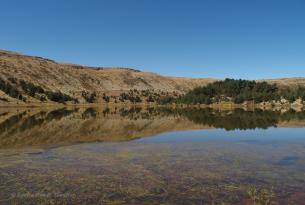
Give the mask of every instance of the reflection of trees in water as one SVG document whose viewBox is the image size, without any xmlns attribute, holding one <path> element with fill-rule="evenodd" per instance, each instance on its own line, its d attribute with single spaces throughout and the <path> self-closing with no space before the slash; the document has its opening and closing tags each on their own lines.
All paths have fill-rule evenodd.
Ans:
<svg viewBox="0 0 305 205">
<path fill-rule="evenodd" d="M 48 113 L 46 119 L 48 121 L 55 120 L 59 120 L 64 117 L 68 116 L 73 113 L 76 112 L 78 112 L 79 109 L 77 108 L 71 110 L 64 108 L 60 108 L 62 109 L 55 110 Z"/>
<path fill-rule="evenodd" d="M 96 118 L 97 114 L 97 112 L 95 108 L 87 108 L 82 114 L 82 119 L 92 118 Z"/>
<path fill-rule="evenodd" d="M 141 116 L 138 114 L 143 113 L 142 110 L 142 108 L 140 107 L 131 107 L 133 108 L 126 109 L 122 108 L 119 110 L 120 114 L 120 116 L 130 118 L 128 119 L 132 119 L 136 120 L 140 118 Z"/>
<path fill-rule="evenodd" d="M 149 108 L 133 107 L 131 108 L 124 108 L 111 110 L 108 108 L 103 109 L 105 110 L 100 111 L 95 108 L 88 108 L 84 111 L 81 114 L 83 120 L 88 119 L 94 119 L 98 116 L 105 116 L 117 114 L 122 118 L 127 118 L 131 120 L 150 119 L 155 119 L 155 117 L 161 118 L 165 116 L 185 117 L 196 124 L 201 124 L 219 128 L 223 128 L 227 130 L 232 130 L 239 129 L 243 130 L 248 129 L 275 127 L 280 121 L 305 120 L 305 111 L 299 112 L 292 110 L 282 113 L 279 111 L 264 111 L 260 110 L 250 111 L 245 111 L 241 109 L 226 111 L 222 111 L 211 109 L 179 108 L 175 109 L 169 108 Z M 79 112 L 78 108 L 72 109 L 63 108 L 47 112 L 43 111 L 30 116 L 27 115 L 27 112 L 20 113 L 11 117 L 0 123 L 0 132 L 3 133 L 12 134 L 18 131 L 24 131 L 32 128 L 36 126 L 40 126 L 45 123 L 51 122 L 53 120 L 59 120 L 75 112 Z"/>
<path fill-rule="evenodd" d="M 122 108 L 119 110 L 120 116 L 125 117 L 132 120 L 145 119 L 154 119 L 156 116 L 161 117 L 168 114 L 161 111 L 160 109 L 151 107 L 145 108 L 137 107 L 134 107 L 130 108 Z"/>
<path fill-rule="evenodd" d="M 3 116 L 5 116 L 9 114 L 8 112 L 2 112 L 4 113 L 0 113 L 0 117 Z"/>
<path fill-rule="evenodd" d="M 280 111 L 264 111 L 260 110 L 250 111 L 245 111 L 241 109 L 237 109 L 228 111 L 220 111 L 212 109 L 174 109 L 162 108 L 161 110 L 166 113 L 171 114 L 188 117 L 187 118 L 194 122 L 199 124 L 203 124 L 211 126 L 218 128 L 223 128 L 227 130 L 233 130 L 238 129 L 242 130 L 249 129 L 261 128 L 265 129 L 269 127 L 276 127 L 278 123 L 282 121 L 299 120 L 305 120 L 305 112 L 297 112 L 293 110 L 290 110 L 282 114 Z"/>
<path fill-rule="evenodd" d="M 186 108 L 168 108 L 164 107 L 160 108 L 149 108 L 145 109 L 140 107 L 133 107 L 128 109 L 126 108 L 121 108 L 119 111 L 121 117 L 126 117 L 129 119 L 137 120 L 138 119 L 153 119 L 155 115 L 160 117 L 164 116 L 168 116 L 172 115 L 178 117 L 186 117 L 193 122 L 197 124 L 201 124 L 211 126 L 217 128 L 223 128 L 227 130 L 233 130 L 238 129 L 242 130 L 259 128 L 266 129 L 269 127 L 276 127 L 278 123 L 282 121 L 301 120 L 305 120 L 305 111 L 301 112 L 297 112 L 292 109 L 283 113 L 279 111 L 264 111 L 258 109 L 254 111 L 246 111 L 242 109 L 239 109 L 224 111 L 217 110 L 209 108 L 204 109 Z M 108 115 L 110 112 L 108 109 L 107 111 Z"/>
<path fill-rule="evenodd" d="M 11 128 L 13 126 L 22 120 L 23 116 L 27 113 L 25 112 L 18 114 L 10 117 L 0 124 L 0 131 L 1 133 L 5 132 Z"/>
<path fill-rule="evenodd" d="M 218 128 L 224 128 L 227 130 L 242 129 L 240 130 L 249 129 L 261 128 L 265 129 L 269 127 L 275 126 L 278 122 L 278 117 L 272 112 L 266 111 L 268 112 L 246 112 L 242 110 L 235 110 L 229 113 L 218 112 L 214 112 L 210 110 L 206 110 L 204 111 L 198 111 L 200 112 L 193 111 L 189 111 L 184 113 L 188 118 L 196 123 L 205 124 Z"/>
<path fill-rule="evenodd" d="M 37 126 L 41 126 L 44 123 L 49 122 L 53 120 L 59 120 L 73 113 L 78 111 L 78 109 L 75 109 L 69 110 L 65 108 L 60 108 L 62 109 L 54 110 L 49 112 L 41 111 L 40 112 L 30 116 L 27 116 L 27 112 L 26 111 L 13 116 L 12 116 L 0 124 L 0 133 L 8 132 L 7 133 L 8 135 L 11 134 L 21 131 L 21 132 L 32 128 Z"/>
</svg>

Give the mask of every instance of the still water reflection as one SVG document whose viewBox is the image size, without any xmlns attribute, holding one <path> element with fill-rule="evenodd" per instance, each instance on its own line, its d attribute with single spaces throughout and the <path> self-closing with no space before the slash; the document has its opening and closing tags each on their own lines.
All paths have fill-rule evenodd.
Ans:
<svg viewBox="0 0 305 205">
<path fill-rule="evenodd" d="M 246 111 L 242 110 L 220 111 L 208 109 L 181 109 L 101 108 L 63 108 L 55 110 L 28 109 L 24 110 L 7 109 L 0 112 L 0 204 L 167 204 L 303 204 L 305 197 L 305 128 L 305 112 L 298 112 L 291 110 L 285 112 L 275 111 Z"/>
</svg>

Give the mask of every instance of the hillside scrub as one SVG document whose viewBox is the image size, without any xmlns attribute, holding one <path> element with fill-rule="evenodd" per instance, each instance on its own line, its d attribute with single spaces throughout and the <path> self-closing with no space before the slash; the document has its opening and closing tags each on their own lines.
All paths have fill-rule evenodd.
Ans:
<svg viewBox="0 0 305 205">
<path fill-rule="evenodd" d="M 49 100 L 60 103 L 65 103 L 68 101 L 72 101 L 76 103 L 78 103 L 78 100 L 66 94 L 64 94 L 59 91 L 55 92 L 51 91 L 46 91 L 41 87 L 33 84 L 33 83 L 25 81 L 26 80 L 20 80 L 19 83 L 23 91 L 28 95 L 32 97 L 37 98 L 41 101 L 46 101 L 46 96 Z M 37 93 L 40 96 L 36 96 Z M 93 97 L 89 98 L 92 99 L 92 98 Z"/>
<path fill-rule="evenodd" d="M 41 101 L 46 101 L 46 97 L 47 98 L 52 101 L 60 103 L 65 103 L 68 101 L 72 101 L 76 103 L 78 103 L 77 99 L 70 96 L 62 93 L 59 91 L 55 92 L 51 91 L 47 91 L 45 90 L 41 87 L 33 84 L 33 83 L 25 81 L 26 80 L 18 80 L 14 78 L 9 78 L 10 82 L 6 82 L 6 81 L 0 78 L 0 90 L 1 90 L 5 93 L 11 97 L 16 98 L 16 99 L 26 101 L 26 99 L 22 94 L 22 93 L 32 97 L 35 98 L 39 99 Z"/>
<path fill-rule="evenodd" d="M 5 82 L 4 80 L 0 78 L 0 90 L 1 90 L 5 93 L 11 97 L 21 100 L 23 100 L 23 96 L 22 95 L 19 91 L 15 85 L 8 83 L 10 82 Z"/>
<path fill-rule="evenodd" d="M 50 99 L 52 101 L 60 103 L 66 103 L 68 101 L 72 101 L 76 103 L 78 103 L 78 100 L 76 98 L 72 98 L 71 96 L 64 94 L 59 91 L 57 92 L 47 91 L 46 94 L 49 100 Z"/>
<path fill-rule="evenodd" d="M 94 103 L 96 101 L 97 97 L 97 96 L 96 92 L 91 93 L 91 94 L 85 91 L 82 92 L 82 96 L 86 101 L 86 102 L 90 103 Z"/>
<path fill-rule="evenodd" d="M 260 82 L 245 80 L 226 79 L 223 81 L 217 81 L 201 87 L 197 87 L 182 95 L 176 92 L 166 92 L 158 90 L 142 90 L 132 89 L 126 92 L 122 92 L 118 95 L 108 95 L 105 93 L 100 97 L 107 103 L 116 103 L 121 102 L 140 103 L 144 102 L 149 103 L 154 103 L 163 105 L 175 103 L 178 104 L 204 104 L 208 105 L 213 103 L 228 102 L 237 104 L 241 104 L 247 102 L 255 103 L 270 102 L 274 105 L 278 102 L 285 103 L 292 103 L 298 100 L 305 101 L 305 87 L 297 86 L 298 87 L 279 86 L 275 84 L 271 84 L 266 82 Z M 9 78 L 7 81 L 0 78 L 0 90 L 14 98 L 25 101 L 27 96 L 43 101 L 49 100 L 54 102 L 63 103 L 70 102 L 79 103 L 79 99 L 75 98 L 60 91 L 52 91 L 44 89 L 40 86 L 21 79 Z M 83 91 L 81 97 L 88 103 L 94 103 L 98 101 L 99 97 L 96 92 Z"/>
<path fill-rule="evenodd" d="M 24 92 L 30 96 L 33 97 L 35 97 L 36 92 L 37 93 L 41 94 L 45 93 L 44 89 L 39 86 L 37 86 L 29 82 L 23 81 L 25 80 L 20 80 L 20 85 Z"/>
</svg>

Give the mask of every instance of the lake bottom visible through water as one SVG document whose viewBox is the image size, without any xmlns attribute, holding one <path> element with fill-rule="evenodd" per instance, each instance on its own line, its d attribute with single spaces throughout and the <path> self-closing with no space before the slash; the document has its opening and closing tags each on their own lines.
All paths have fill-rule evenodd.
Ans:
<svg viewBox="0 0 305 205">
<path fill-rule="evenodd" d="M 43 139 L 44 135 L 36 136 L 29 135 L 28 132 L 37 133 L 41 128 L 57 136 L 56 131 L 45 129 L 52 123 L 52 128 L 63 119 L 65 123 L 60 123 L 62 130 L 70 130 L 69 126 L 70 120 L 78 124 L 102 120 L 97 118 L 82 118 L 65 114 L 64 118 L 41 123 L 25 130 L 21 129 L 13 135 L 13 125 L 5 125 L 7 134 L 2 136 L 3 147 L 0 151 L 0 204 L 176 204 L 305 204 L 305 128 L 287 127 L 276 127 L 248 129 L 206 128 L 196 127 L 186 130 L 175 131 L 171 130 L 159 133 L 145 131 L 149 125 L 153 131 L 163 125 L 152 124 L 161 121 L 166 118 L 158 118 L 156 122 L 142 119 L 130 119 L 120 118 L 120 123 L 125 125 L 125 121 L 133 120 L 133 124 L 129 124 L 123 128 L 145 133 L 143 137 L 138 137 L 132 131 L 128 135 L 135 135 L 134 139 L 120 141 L 84 142 L 60 144 L 48 143 L 51 137 Z M 72 123 L 78 134 L 81 130 L 93 136 L 101 130 L 106 131 L 100 124 L 78 128 Z M 21 146 L 19 142 L 26 135 L 33 145 Z M 66 131 L 65 136 L 71 140 L 75 134 Z M 108 122 L 115 119 L 108 117 L 103 123 Z M 7 139 L 15 135 L 12 142 Z"/>
</svg>

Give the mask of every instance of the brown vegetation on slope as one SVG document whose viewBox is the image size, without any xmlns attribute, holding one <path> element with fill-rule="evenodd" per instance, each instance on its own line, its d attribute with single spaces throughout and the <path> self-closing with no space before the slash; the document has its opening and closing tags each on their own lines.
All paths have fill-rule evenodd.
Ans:
<svg viewBox="0 0 305 205">
<path fill-rule="evenodd" d="M 0 78 L 6 80 L 10 78 L 15 78 L 18 80 L 24 80 L 37 86 L 41 86 L 43 89 L 53 91 L 59 91 L 70 96 L 77 98 L 81 102 L 85 102 L 82 96 L 82 92 L 97 93 L 98 98 L 102 96 L 103 93 L 107 93 L 128 91 L 133 89 L 142 90 L 150 90 L 168 92 L 174 92 L 183 93 L 195 87 L 205 85 L 215 80 L 211 79 L 194 79 L 188 78 L 166 77 L 154 73 L 142 72 L 133 69 L 121 68 L 96 68 L 77 65 L 57 63 L 55 61 L 38 57 L 27 56 L 15 53 L 4 51 L 0 51 Z M 30 99 L 35 102 L 35 99 Z"/>
<path fill-rule="evenodd" d="M 305 78 L 298 77 L 296 78 L 283 78 L 275 79 L 271 79 L 265 80 L 269 83 L 274 83 L 280 86 L 285 86 L 294 87 L 301 86 L 305 86 Z"/>
<path fill-rule="evenodd" d="M 57 63 L 55 61 L 39 57 L 29 56 L 7 51 L 0 50 L 0 79 L 10 83 L 10 79 L 14 79 L 18 82 L 23 79 L 26 82 L 42 88 L 47 92 L 60 92 L 80 103 L 88 103 L 88 99 L 93 95 L 95 96 L 94 101 L 99 103 L 109 101 L 104 97 L 110 97 L 110 102 L 120 102 L 119 98 L 122 93 L 126 94 L 133 90 L 140 91 L 148 91 L 150 92 L 141 102 L 149 102 L 148 97 L 151 96 L 177 95 L 182 94 L 198 86 L 204 86 L 217 80 L 206 78 L 183 78 L 162 76 L 154 73 L 144 72 L 128 68 L 114 68 L 92 67 L 70 64 Z M 19 82 L 14 85 L 20 92 L 24 98 L 18 100 L 4 92 L 0 91 L 0 105 L 22 104 L 26 105 L 44 102 L 47 103 L 52 101 L 45 93 L 31 96 L 22 89 Z M 268 82 L 284 86 L 305 86 L 305 78 L 286 78 L 284 79 L 279 79 L 265 80 Z"/>
</svg>

